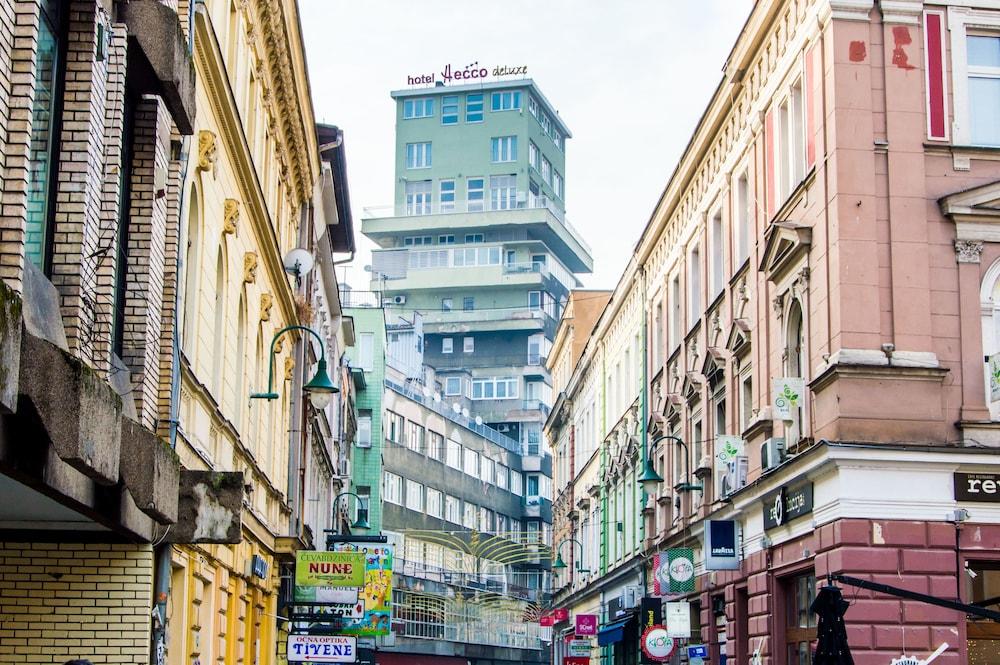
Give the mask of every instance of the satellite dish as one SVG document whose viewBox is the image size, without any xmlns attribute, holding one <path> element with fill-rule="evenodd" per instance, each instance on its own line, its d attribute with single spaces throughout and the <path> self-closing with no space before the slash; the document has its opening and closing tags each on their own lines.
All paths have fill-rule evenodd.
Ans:
<svg viewBox="0 0 1000 665">
<path fill-rule="evenodd" d="M 422 391 L 423 394 L 425 398 L 430 398 L 432 393 L 429 387 L 425 386 Z"/>
<path fill-rule="evenodd" d="M 438 391 L 433 394 L 433 400 L 437 403 L 441 402 L 441 395 Z"/>
<path fill-rule="evenodd" d="M 285 271 L 298 277 L 304 276 L 310 272 L 314 265 L 315 261 L 311 253 L 307 250 L 301 248 L 297 248 L 290 251 L 285 257 L 283 263 Z"/>
<path fill-rule="evenodd" d="M 457 403 L 453 403 L 452 405 L 452 409 L 454 413 L 458 414 L 461 412 L 461 408 L 459 404 Z"/>
<path fill-rule="evenodd" d="M 475 419 L 475 422 L 477 426 L 482 426 L 483 424 L 483 420 L 481 416 L 477 416 Z"/>
<path fill-rule="evenodd" d="M 463 408 L 465 409 L 462 409 L 462 415 L 466 418 L 468 418 L 470 414 L 469 410 L 467 408 Z"/>
</svg>

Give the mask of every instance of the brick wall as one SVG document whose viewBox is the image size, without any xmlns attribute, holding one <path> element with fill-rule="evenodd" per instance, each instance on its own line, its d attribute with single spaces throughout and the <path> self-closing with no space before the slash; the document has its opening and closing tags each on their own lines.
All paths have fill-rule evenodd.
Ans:
<svg viewBox="0 0 1000 665">
<path fill-rule="evenodd" d="M 111 663 L 148 664 L 153 583 L 153 552 L 149 545 L 18 543 L 0 543 L 0 665 L 22 665 L 34 663 L 61 663 L 74 658 L 88 658 L 97 665 Z"/>
</svg>

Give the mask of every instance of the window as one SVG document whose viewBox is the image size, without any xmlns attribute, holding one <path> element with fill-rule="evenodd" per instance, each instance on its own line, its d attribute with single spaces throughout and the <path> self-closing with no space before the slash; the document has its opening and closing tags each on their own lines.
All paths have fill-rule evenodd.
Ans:
<svg viewBox="0 0 1000 665">
<path fill-rule="evenodd" d="M 466 474 L 477 478 L 479 474 L 479 455 L 476 451 L 469 449 L 464 449 L 463 454 L 463 469 Z"/>
<path fill-rule="evenodd" d="M 541 159 L 541 168 L 540 172 L 543 180 L 545 182 L 551 186 L 551 164 L 548 159 L 543 156 Z"/>
<path fill-rule="evenodd" d="M 459 119 L 459 102 L 457 96 L 448 96 L 442 98 L 441 115 L 441 125 L 453 125 L 458 123 Z"/>
<path fill-rule="evenodd" d="M 801 83 L 797 81 L 791 87 L 787 96 L 780 104 L 777 111 L 777 160 L 777 202 L 780 206 L 789 196 L 804 176 L 805 158 L 803 116 L 803 103 Z"/>
<path fill-rule="evenodd" d="M 419 453 L 423 453 L 424 439 L 424 428 L 417 423 L 411 421 L 407 423 L 407 431 L 405 445 L 409 449 Z"/>
<path fill-rule="evenodd" d="M 467 178 L 467 208 L 469 212 L 484 211 L 484 201 L 485 179 L 481 177 Z"/>
<path fill-rule="evenodd" d="M 438 244 L 455 244 L 455 235 L 440 235 L 438 238 Z"/>
<path fill-rule="evenodd" d="M 470 353 L 474 353 L 474 337 L 468 336 L 463 338 L 463 352 L 468 354 Z"/>
<path fill-rule="evenodd" d="M 517 207 L 516 175 L 499 175 L 490 177 L 491 205 L 491 210 L 502 210 L 513 209 Z"/>
<path fill-rule="evenodd" d="M 441 180 L 439 184 L 439 211 L 443 213 L 446 212 L 453 212 L 455 209 L 455 203 L 456 185 L 454 180 Z M 438 238 L 441 244 L 440 238 L 449 237 L 454 241 L 454 236 L 442 236 Z"/>
<path fill-rule="evenodd" d="M 479 512 L 479 521 L 478 530 L 484 532 L 492 532 L 494 528 L 494 512 L 484 507 L 480 507 Z"/>
<path fill-rule="evenodd" d="M 472 400 L 489 399 L 513 399 L 518 397 L 518 380 L 515 378 L 474 378 L 472 382 Z"/>
<path fill-rule="evenodd" d="M 432 181 L 429 180 L 425 181 L 418 181 L 406 182 L 404 188 L 407 215 L 424 215 L 432 213 Z"/>
<path fill-rule="evenodd" d="M 724 240 L 722 212 L 720 208 L 712 215 L 710 228 L 711 274 L 711 296 L 713 300 L 723 291 L 725 275 L 724 266 Z"/>
<path fill-rule="evenodd" d="M 476 505 L 470 502 L 466 501 L 463 508 L 463 514 L 462 525 L 467 528 L 471 529 L 475 529 L 477 526 L 478 510 Z"/>
<path fill-rule="evenodd" d="M 441 311 L 451 311 L 453 308 L 453 298 L 442 298 L 441 303 Z"/>
<path fill-rule="evenodd" d="M 526 491 L 527 496 L 532 497 L 539 496 L 539 491 L 540 487 L 539 482 L 539 476 L 536 474 L 531 474 L 527 476 Z"/>
<path fill-rule="evenodd" d="M 371 410 L 363 410 L 359 412 L 357 425 L 356 440 L 357 447 L 371 448 L 372 422 L 372 414 Z"/>
<path fill-rule="evenodd" d="M 654 309 L 654 319 L 652 323 L 652 365 L 651 372 L 655 375 L 659 370 L 662 364 L 662 350 L 664 345 L 663 330 L 663 304 L 662 300 L 657 300 Z"/>
<path fill-rule="evenodd" d="M 505 136 L 501 137 L 494 137 L 491 141 L 491 162 L 509 162 L 517 160 L 517 136 Z"/>
<path fill-rule="evenodd" d="M 968 74 L 968 105 L 970 116 L 971 141 L 973 145 L 1000 146 L 1000 36 L 968 35 L 967 40 Z"/>
<path fill-rule="evenodd" d="M 457 442 L 449 439 L 446 443 L 446 465 L 455 469 L 461 470 L 461 466 L 462 446 Z"/>
<path fill-rule="evenodd" d="M 529 165 L 537 171 L 541 170 L 540 169 L 540 153 L 536 145 L 531 141 L 529 141 Z"/>
<path fill-rule="evenodd" d="M 736 199 L 734 203 L 735 223 L 734 227 L 736 250 L 736 263 L 739 267 L 748 257 L 751 228 L 750 223 L 752 216 L 750 205 L 750 197 L 748 177 L 746 171 L 737 178 Z"/>
<path fill-rule="evenodd" d="M 688 267 L 688 326 L 692 325 L 700 318 L 701 312 L 701 268 L 700 247 L 696 246 L 691 252 L 689 256 Z"/>
<path fill-rule="evenodd" d="M 424 486 L 417 482 L 407 479 L 406 482 L 406 507 L 411 510 L 422 512 L 424 508 Z"/>
<path fill-rule="evenodd" d="M 555 194 L 558 198 L 562 199 L 564 195 L 563 188 L 563 180 L 561 175 L 557 172 L 553 171 L 553 175 L 552 186 Z"/>
<path fill-rule="evenodd" d="M 432 431 L 428 431 L 426 440 L 427 442 L 427 453 L 428 457 L 439 461 L 443 460 L 444 452 L 444 440 L 442 435 Z"/>
<path fill-rule="evenodd" d="M 555 146 L 561 150 L 562 150 L 563 146 L 563 138 L 561 132 L 553 126 L 552 128 L 551 135 L 552 140 Z"/>
<path fill-rule="evenodd" d="M 498 92 L 492 93 L 491 100 L 491 111 L 521 110 L 521 95 L 520 91 L 509 91 L 507 92 Z"/>
<path fill-rule="evenodd" d="M 496 465 L 495 482 L 496 486 L 501 489 L 507 489 L 509 482 L 509 470 L 507 466 L 499 463 Z"/>
<path fill-rule="evenodd" d="M 462 381 L 461 377 L 452 376 L 445 378 L 445 396 L 460 396 L 462 393 Z"/>
<path fill-rule="evenodd" d="M 488 457 L 484 454 L 481 458 L 480 469 L 480 479 L 484 482 L 495 484 L 495 468 L 496 464 L 494 460 Z"/>
<path fill-rule="evenodd" d="M 531 335 L 528 340 L 527 361 L 527 365 L 534 366 L 542 364 L 543 360 L 542 356 L 545 339 L 544 333 L 543 334 Z"/>
<path fill-rule="evenodd" d="M 471 94 L 466 96 L 466 123 L 482 122 L 484 118 L 484 94 Z"/>
<path fill-rule="evenodd" d="M 427 117 L 433 116 L 434 110 L 434 100 L 431 98 L 423 98 L 419 99 L 406 99 L 403 103 L 403 119 L 409 119 Z"/>
<path fill-rule="evenodd" d="M 365 371 L 372 371 L 374 366 L 374 333 L 360 333 L 358 340 L 358 358 L 361 369 Z"/>
<path fill-rule="evenodd" d="M 484 242 L 484 235 L 480 233 L 476 234 L 465 234 L 465 243 L 480 243 Z"/>
<path fill-rule="evenodd" d="M 402 505 L 402 477 L 387 471 L 383 475 L 383 500 L 397 505 Z"/>
<path fill-rule="evenodd" d="M 752 422 L 753 410 L 753 395 L 752 374 L 747 367 L 745 373 L 741 374 L 740 385 L 740 419 L 741 427 L 744 431 Z"/>
<path fill-rule="evenodd" d="M 414 237 L 404 237 L 404 246 L 409 246 L 432 245 L 432 236 L 416 236 Z"/>
<path fill-rule="evenodd" d="M 475 309 L 474 302 L 474 297 L 468 296 L 463 297 L 463 311 L 472 311 Z"/>
<path fill-rule="evenodd" d="M 539 423 L 527 423 L 525 428 L 526 438 L 526 451 L 528 455 L 541 455 L 541 427 Z"/>
<path fill-rule="evenodd" d="M 528 291 L 528 306 L 529 310 L 542 310 L 542 291 Z"/>
<path fill-rule="evenodd" d="M 817 638 L 816 615 L 809 609 L 816 595 L 816 579 L 813 572 L 783 581 L 785 612 L 785 636 L 787 659 L 787 665 L 811 665 L 811 643 Z"/>
<path fill-rule="evenodd" d="M 420 143 L 412 143 L 406 144 L 406 169 L 429 168 L 432 164 L 432 151 L 430 142 L 422 142 Z"/>
<path fill-rule="evenodd" d="M 523 496 L 523 477 L 521 473 L 517 471 L 511 470 L 510 473 L 510 491 L 517 496 Z"/>
<path fill-rule="evenodd" d="M 437 518 L 442 518 L 443 514 L 443 496 L 441 492 L 429 487 L 426 490 L 426 512 L 429 516 Z"/>
<path fill-rule="evenodd" d="M 450 495 L 445 495 L 445 520 L 454 524 L 461 524 L 460 511 L 460 500 Z"/>
<path fill-rule="evenodd" d="M 675 349 L 680 346 L 681 340 L 681 314 L 682 310 L 681 299 L 680 279 L 679 275 L 675 275 L 671 283 L 670 322 L 669 330 L 670 338 L 668 348 Z"/>
<path fill-rule="evenodd" d="M 387 440 L 393 443 L 400 444 L 403 442 L 403 430 L 404 420 L 402 416 L 390 411 L 386 411 L 387 416 L 386 425 L 386 431 L 385 436 Z"/>
<path fill-rule="evenodd" d="M 453 338 L 448 337 L 444 337 L 442 340 L 442 348 L 441 350 L 442 354 L 449 354 L 453 353 Z"/>
<path fill-rule="evenodd" d="M 58 166 L 59 142 L 57 135 L 59 131 L 63 85 L 60 73 L 64 68 L 61 43 L 63 17 L 59 15 L 63 2 L 42 2 L 36 46 L 34 79 L 35 83 L 31 112 L 29 159 L 27 166 L 27 208 L 25 250 L 26 258 L 45 271 L 48 263 L 47 253 L 50 239 L 55 197 L 54 192 Z"/>
</svg>

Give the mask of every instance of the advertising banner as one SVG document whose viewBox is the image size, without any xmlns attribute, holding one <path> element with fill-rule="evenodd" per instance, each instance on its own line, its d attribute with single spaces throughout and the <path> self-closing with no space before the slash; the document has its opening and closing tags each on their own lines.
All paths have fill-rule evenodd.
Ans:
<svg viewBox="0 0 1000 665">
<path fill-rule="evenodd" d="M 593 614 L 579 614 L 575 616 L 575 634 L 578 636 L 595 636 L 597 632 L 598 616 Z"/>
<path fill-rule="evenodd" d="M 592 645 L 592 641 L 584 639 L 574 639 L 567 643 L 567 655 L 571 657 L 578 657 L 589 658 L 591 653 Z"/>
<path fill-rule="evenodd" d="M 293 601 L 297 603 L 312 604 L 352 605 L 358 602 L 360 587 L 294 586 L 293 591 Z"/>
<path fill-rule="evenodd" d="M 804 379 L 800 377 L 784 377 L 775 379 L 772 383 L 775 418 L 784 421 L 795 421 L 797 410 L 802 403 L 805 387 Z"/>
<path fill-rule="evenodd" d="M 352 553 L 361 555 L 364 567 L 364 575 L 359 600 L 364 605 L 364 614 L 359 618 L 343 618 L 338 621 L 338 631 L 342 634 L 368 637 L 383 636 L 390 634 L 391 620 L 393 549 L 388 545 L 361 543 L 338 543 L 335 545 L 337 553 Z"/>
<path fill-rule="evenodd" d="M 665 626 L 669 637 L 682 638 L 686 639 L 690 637 L 691 631 L 690 608 L 690 603 L 685 601 L 680 602 L 667 602 L 665 605 Z"/>
<path fill-rule="evenodd" d="M 995 402 L 1000 401 L 1000 353 L 996 353 L 988 357 L 989 376 L 990 402 Z"/>
<path fill-rule="evenodd" d="M 732 520 L 709 520 L 706 524 L 705 570 L 735 570 L 739 568 L 739 560 L 737 544 L 736 522 Z"/>
<path fill-rule="evenodd" d="M 355 637 L 335 635 L 310 635 L 294 634 L 287 637 L 287 661 L 292 662 L 331 663 L 357 663 L 357 646 Z"/>
<path fill-rule="evenodd" d="M 640 646 L 644 656 L 651 661 L 659 663 L 669 660 L 676 646 L 676 641 L 668 635 L 665 627 L 661 625 L 649 627 L 642 633 Z"/>
<path fill-rule="evenodd" d="M 295 578 L 295 587 L 360 587 L 364 584 L 365 570 L 365 563 L 363 554 L 351 552 L 304 551 L 298 551 L 296 555 Z"/>
<path fill-rule="evenodd" d="M 693 552 L 691 548 L 674 548 L 654 555 L 654 593 L 659 596 L 679 595 L 694 592 L 694 575 Z"/>
<path fill-rule="evenodd" d="M 569 617 L 569 613 L 568 609 L 564 608 L 555 608 L 552 614 L 555 622 L 567 621 Z"/>
</svg>

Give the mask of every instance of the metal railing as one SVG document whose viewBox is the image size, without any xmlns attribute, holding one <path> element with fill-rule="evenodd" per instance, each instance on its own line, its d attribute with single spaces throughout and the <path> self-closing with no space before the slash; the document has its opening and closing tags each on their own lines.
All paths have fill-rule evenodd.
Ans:
<svg viewBox="0 0 1000 665">
<path fill-rule="evenodd" d="M 379 308 L 383 306 L 382 296 L 382 292 L 378 291 L 364 291 L 342 288 L 340 291 L 341 306 L 345 308 Z"/>
<path fill-rule="evenodd" d="M 544 589 L 534 588 L 515 581 L 520 577 L 524 581 L 536 572 L 507 571 L 502 573 L 482 573 L 457 571 L 419 561 L 406 560 L 396 556 L 393 560 L 393 573 L 459 587 L 484 591 L 529 602 L 538 602 L 545 593 Z M 548 586 L 547 572 L 542 583 L 544 588 Z"/>
</svg>

